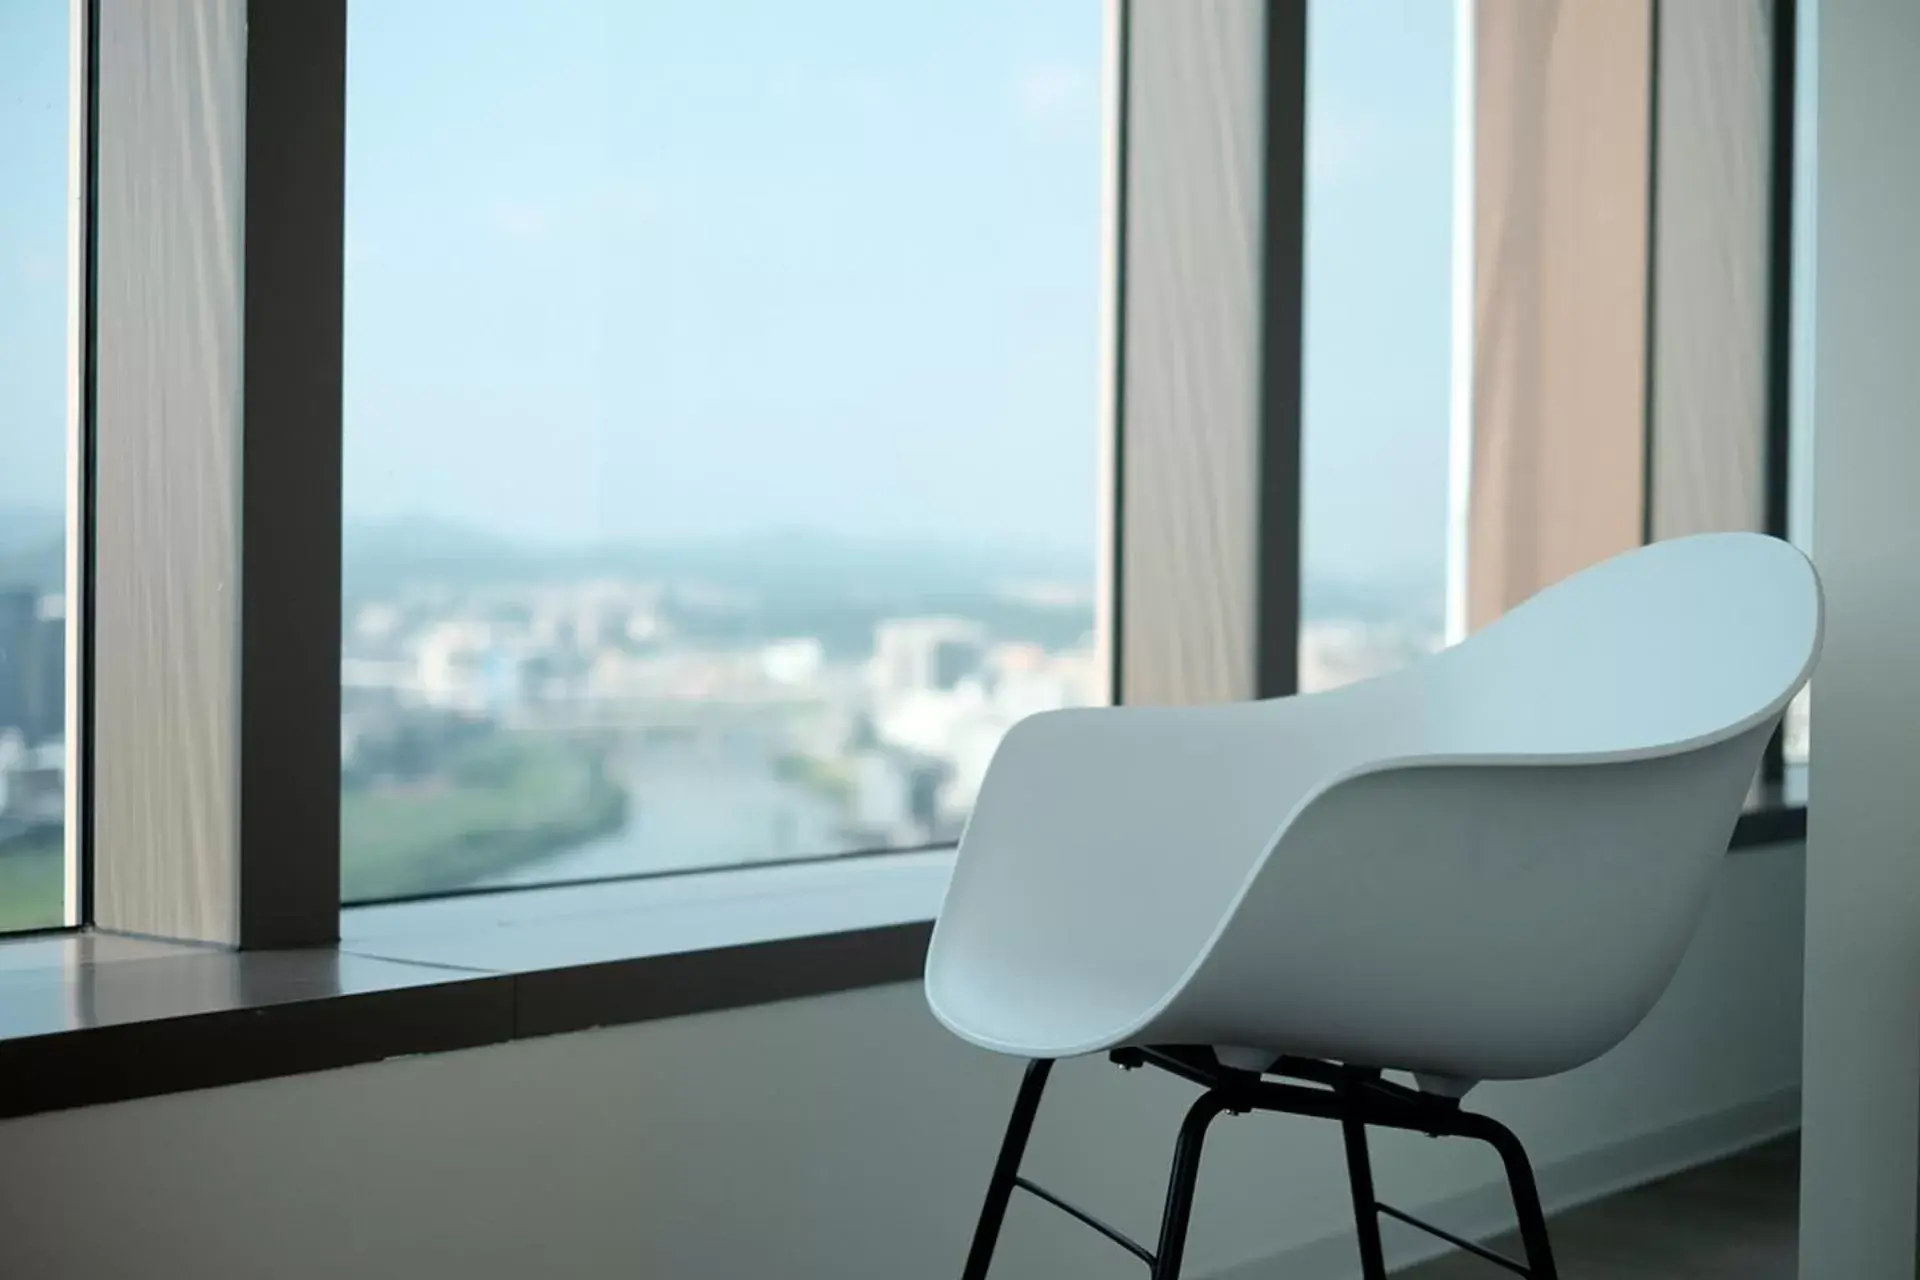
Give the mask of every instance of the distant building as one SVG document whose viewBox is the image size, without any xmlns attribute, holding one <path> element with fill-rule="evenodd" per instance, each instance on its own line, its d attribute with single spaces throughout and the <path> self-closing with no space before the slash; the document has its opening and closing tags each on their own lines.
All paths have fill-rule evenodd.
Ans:
<svg viewBox="0 0 1920 1280">
<path fill-rule="evenodd" d="M 64 599 L 56 594 L 40 598 L 33 645 L 25 680 L 26 730 L 29 740 L 37 745 L 64 741 L 66 722 L 66 669 L 67 643 Z"/>
<path fill-rule="evenodd" d="M 31 590 L 13 588 L 0 591 L 0 733 L 12 728 L 25 738 L 27 729 L 26 691 L 37 629 L 38 612 L 36 595 Z"/>
<path fill-rule="evenodd" d="M 913 820 L 911 780 L 902 760 L 893 754 L 870 750 L 855 757 L 851 774 L 850 821 L 864 835 L 890 843 Z"/>
<path fill-rule="evenodd" d="M 819 677 L 824 663 L 824 647 L 818 639 L 808 637 L 781 640 L 765 645 L 760 652 L 761 673 L 768 679 L 779 685 L 796 687 L 810 685 Z"/>
<path fill-rule="evenodd" d="M 63 602 L 59 596 L 42 596 L 27 588 L 0 589 L 0 731 L 15 729 L 29 746 L 64 738 L 66 637 Z"/>
<path fill-rule="evenodd" d="M 424 630 L 414 646 L 415 682 L 419 696 L 429 706 L 451 710 L 478 712 L 488 708 L 487 661 L 492 639 L 490 628 L 485 623 L 461 619 L 437 623 Z"/>
<path fill-rule="evenodd" d="M 993 714 L 984 685 L 977 680 L 968 680 L 953 690 L 915 689 L 883 700 L 876 709 L 875 728 L 881 742 L 910 751 L 941 758 L 950 758 L 956 738 L 962 727 L 981 716 Z"/>
<path fill-rule="evenodd" d="M 388 641 L 398 635 L 405 619 L 399 608 L 389 602 L 373 602 L 361 606 L 354 617 L 352 625 L 354 638 L 366 642 L 380 643 Z"/>
<path fill-rule="evenodd" d="M 65 744 L 54 739 L 29 748 L 17 729 L 0 730 L 0 831 L 41 828 L 60 825 L 64 817 Z"/>
<path fill-rule="evenodd" d="M 985 630 L 980 624 L 962 619 L 937 617 L 887 620 L 877 626 L 871 672 L 875 691 L 883 697 L 916 692 L 952 690 L 981 670 L 986 652 Z"/>
</svg>

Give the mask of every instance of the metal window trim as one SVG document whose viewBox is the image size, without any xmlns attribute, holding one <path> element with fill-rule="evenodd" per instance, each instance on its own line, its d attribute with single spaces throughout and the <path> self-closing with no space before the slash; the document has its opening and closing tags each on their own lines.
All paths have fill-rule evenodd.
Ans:
<svg viewBox="0 0 1920 1280">
<path fill-rule="evenodd" d="M 63 805 L 63 925 L 73 929 L 93 922 L 93 897 L 90 831 L 92 687 L 92 574 L 95 368 L 93 311 L 96 273 L 97 43 L 99 0 L 69 0 L 69 98 L 67 467 L 64 587 L 66 597 L 65 672 L 66 772 Z"/>
<path fill-rule="evenodd" d="M 1259 535 L 1256 569 L 1256 698 L 1288 696 L 1298 691 L 1303 567 L 1303 344 L 1306 233 L 1307 71 L 1310 0 L 1268 0 L 1263 92 L 1262 221 L 1260 328 L 1259 478 L 1257 492 Z"/>
</svg>

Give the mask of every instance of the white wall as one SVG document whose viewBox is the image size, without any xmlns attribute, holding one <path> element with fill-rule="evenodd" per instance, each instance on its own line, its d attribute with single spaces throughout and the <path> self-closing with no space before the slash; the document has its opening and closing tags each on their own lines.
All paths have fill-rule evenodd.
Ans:
<svg viewBox="0 0 1920 1280">
<path fill-rule="evenodd" d="M 10 1277 L 186 1276 L 211 1278 L 607 1276 L 885 1280 L 955 1276 L 1020 1067 L 960 1044 L 935 1026 L 909 985 L 12 1121 L 0 1126 L 0 1274 Z M 1794 1123 L 1798 1065 L 1802 851 L 1795 845 L 1733 857 L 1702 933 L 1667 998 L 1628 1043 L 1598 1063 L 1552 1082 L 1488 1088 L 1473 1098 L 1510 1121 L 1535 1150 L 1549 1199 L 1575 1198 L 1740 1145 Z M 1191 1259 L 1196 1275 L 1236 1273 L 1253 1261 L 1290 1253 L 1288 1276 L 1351 1275 L 1350 1220 L 1336 1130 L 1316 1121 L 1263 1117 L 1222 1120 L 1202 1174 Z M 1063 1065 L 1039 1122 L 1030 1170 L 1150 1237 L 1173 1133 L 1189 1087 L 1089 1060 Z M 1466 1144 L 1384 1138 L 1375 1143 L 1383 1193 L 1410 1208 L 1436 1204 L 1471 1229 L 1502 1207 L 1494 1158 Z M 999 1276 L 1099 1280 L 1134 1266 L 1104 1242 L 1029 1201 L 1012 1211 Z"/>
<path fill-rule="evenodd" d="M 1920 6 L 1909 0 L 1822 0 L 1802 11 L 1817 19 L 1816 58 L 1802 58 L 1818 75 L 1814 204 L 1817 277 L 1814 283 L 1814 550 L 1827 592 L 1827 640 L 1815 687 L 1812 798 L 1807 890 L 1806 1118 L 1800 1274 L 1890 1278 L 1915 1275 L 1915 1213 L 1920 1169 L 1920 813 L 1913 801 L 1920 788 L 1920 364 Z"/>
</svg>

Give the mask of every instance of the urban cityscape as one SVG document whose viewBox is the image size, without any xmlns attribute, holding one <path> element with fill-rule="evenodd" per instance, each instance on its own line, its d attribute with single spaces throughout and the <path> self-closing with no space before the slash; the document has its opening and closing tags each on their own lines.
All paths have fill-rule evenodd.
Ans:
<svg viewBox="0 0 1920 1280">
<path fill-rule="evenodd" d="M 943 843 L 957 838 L 999 737 L 1024 714 L 1105 700 L 1093 651 L 1091 573 L 1017 577 L 1021 564 L 885 564 L 886 549 L 785 538 L 788 563 L 770 573 L 764 546 L 697 547 L 661 556 L 533 557 L 507 573 L 480 563 L 450 579 L 410 576 L 390 557 L 359 582 L 350 556 L 342 666 L 343 892 L 350 902 L 495 884 L 592 878 Z"/>
<path fill-rule="evenodd" d="M 349 542 L 341 675 L 342 878 L 346 901 L 374 901 L 470 889 L 585 880 L 949 844 L 959 838 L 1000 738 L 1023 716 L 1107 701 L 1111 682 L 1096 656 L 1091 568 L 1057 556 L 967 557 L 790 537 L 660 553 L 508 553 L 475 535 L 400 530 Z M 1 551 L 0 639 L 0 924 L 16 929 L 60 923 L 66 751 L 66 606 L 52 572 L 58 543 Z M 1320 691 L 1390 670 L 1440 646 L 1439 626 L 1403 594 L 1310 591 L 1301 636 L 1301 690 Z M 1788 761 L 1806 760 L 1805 703 L 1787 723 Z"/>
<path fill-rule="evenodd" d="M 1091 566 L 1061 555 L 967 555 L 790 536 L 656 552 L 533 552 L 451 530 L 396 527 L 349 539 L 343 621 L 341 738 L 343 897 L 357 901 L 947 844 L 959 837 L 999 740 L 1016 721 L 1034 712 L 1106 702 L 1111 681 L 1096 657 Z M 65 608 L 56 582 L 0 584 L 0 894 L 16 927 L 58 922 L 65 769 Z M 1436 643 L 1434 629 L 1394 618 L 1384 605 L 1368 616 L 1314 617 L 1302 629 L 1302 688 L 1325 689 L 1396 666 Z M 57 565 L 52 548 L 10 556 L 0 547 L 0 564 Z"/>
<path fill-rule="evenodd" d="M 416 581 L 351 598 L 345 620 L 342 737 L 344 894 L 351 902 L 483 886 L 596 878 L 953 843 L 959 837 L 999 741 L 1015 722 L 1035 712 L 1106 702 L 1110 683 L 1095 654 L 1091 573 L 1047 579 L 959 575 L 939 592 L 874 590 L 873 574 L 847 574 L 835 587 L 831 562 L 806 575 L 817 594 L 797 599 L 725 577 L 654 578 L 606 573 L 476 581 L 468 585 Z M 1324 689 L 1401 664 L 1436 638 L 1393 622 L 1317 618 L 1303 630 L 1303 686 Z"/>
</svg>

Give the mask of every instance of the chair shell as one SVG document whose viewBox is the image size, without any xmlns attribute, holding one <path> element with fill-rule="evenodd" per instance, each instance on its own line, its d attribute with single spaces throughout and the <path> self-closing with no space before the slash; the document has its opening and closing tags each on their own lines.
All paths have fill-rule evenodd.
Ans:
<svg viewBox="0 0 1920 1280">
<path fill-rule="evenodd" d="M 960 1037 L 1001 1053 L 1050 1059 L 1143 1044 L 1217 1045 L 1226 1056 L 1289 1054 L 1465 1081 L 1550 1075 L 1597 1057 L 1630 1032 L 1667 986 L 1693 932 L 1770 736 L 1818 658 L 1822 623 L 1820 587 L 1811 563 L 1789 544 L 1757 534 L 1718 534 L 1661 542 L 1602 563 L 1546 589 L 1463 643 L 1385 676 L 1325 693 L 1212 707 L 1072 709 L 1033 716 L 1012 728 L 990 764 L 928 953 L 925 988 L 933 1013 Z"/>
</svg>

